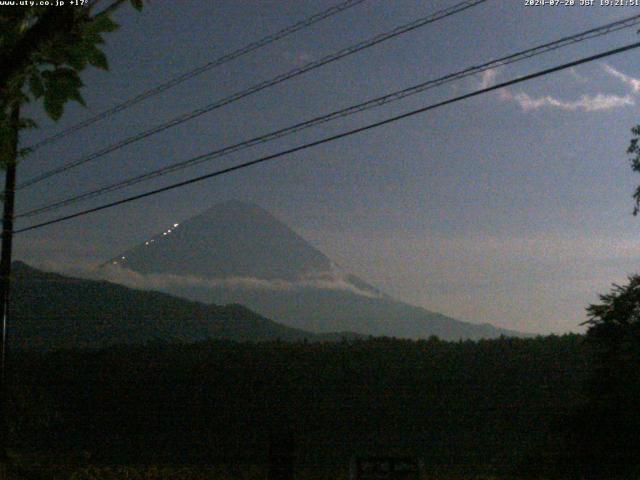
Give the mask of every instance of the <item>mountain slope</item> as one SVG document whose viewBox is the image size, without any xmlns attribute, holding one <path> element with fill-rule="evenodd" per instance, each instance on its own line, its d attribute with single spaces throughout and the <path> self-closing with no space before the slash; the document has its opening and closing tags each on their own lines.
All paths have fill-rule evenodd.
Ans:
<svg viewBox="0 0 640 480">
<path fill-rule="evenodd" d="M 395 300 L 379 291 L 364 281 L 341 270 L 329 259 L 276 218 L 258 206 L 235 201 L 217 205 L 199 215 L 174 226 L 107 262 L 103 273 L 106 278 L 126 284 L 142 285 L 206 303 L 239 303 L 289 326 L 315 332 L 352 331 L 366 335 L 381 335 L 411 338 L 426 338 L 432 335 L 451 340 L 464 339 L 493 338 L 503 335 L 522 336 L 517 332 L 499 329 L 488 324 L 478 325 L 461 321 Z"/>
<path fill-rule="evenodd" d="M 293 280 L 308 272 L 329 270 L 330 260 L 320 252 L 309 245 L 300 237 L 266 211 L 255 205 L 243 204 L 239 202 L 228 202 L 217 208 L 211 209 L 181 224 L 176 223 L 163 232 L 112 260 L 135 271 L 146 273 L 188 274 L 202 277 L 223 278 L 232 276 L 271 279 Z"/>
<path fill-rule="evenodd" d="M 339 335 L 320 336 L 278 324 L 238 305 L 215 306 L 186 300 L 157 292 L 136 290 L 106 282 L 79 279 L 40 271 L 19 262 L 14 262 L 14 284 L 12 290 L 12 307 L 13 316 L 9 332 L 11 344 L 25 348 L 46 349 L 80 347 L 102 347 L 115 344 L 128 344 L 155 341 L 176 341 L 191 342 L 220 338 L 243 341 L 281 340 L 325 340 L 338 339 Z"/>
<path fill-rule="evenodd" d="M 233 302 L 245 305 L 267 317 L 292 327 L 314 332 L 352 331 L 365 335 L 398 337 L 403 338 L 427 338 L 434 335 L 446 340 L 493 338 L 504 336 L 528 336 L 520 332 L 497 328 L 489 324 L 473 324 L 456 320 L 450 317 L 398 301 L 386 296 L 374 297 L 359 295 L 350 291 L 313 288 L 300 288 L 293 291 L 278 291 L 237 287 L 233 288 L 217 287 L 198 288 L 169 283 L 162 288 L 175 295 L 204 302 L 215 302 L 220 303 Z"/>
</svg>

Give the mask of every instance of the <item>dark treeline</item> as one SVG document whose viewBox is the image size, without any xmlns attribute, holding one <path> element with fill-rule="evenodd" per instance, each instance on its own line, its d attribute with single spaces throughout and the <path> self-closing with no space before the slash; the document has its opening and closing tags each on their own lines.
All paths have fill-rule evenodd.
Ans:
<svg viewBox="0 0 640 480">
<path fill-rule="evenodd" d="M 584 337 L 574 335 L 520 339 L 507 338 L 475 342 L 413 341 L 383 338 L 335 343 L 245 343 L 214 341 L 196 344 L 158 344 L 107 348 L 102 350 L 69 350 L 45 353 L 13 352 L 11 437 L 15 453 L 83 460 L 98 464 L 265 464 L 269 435 L 286 433 L 295 439 L 296 465 L 329 468 L 347 464 L 352 454 L 410 454 L 422 458 L 428 471 L 531 474 L 557 469 L 566 453 L 563 434 L 567 421 L 583 406 L 589 354 Z"/>
</svg>

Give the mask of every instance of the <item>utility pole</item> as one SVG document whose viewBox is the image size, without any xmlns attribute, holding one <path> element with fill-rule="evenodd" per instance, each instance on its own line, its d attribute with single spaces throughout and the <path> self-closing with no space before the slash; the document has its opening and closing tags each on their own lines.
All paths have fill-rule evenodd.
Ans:
<svg viewBox="0 0 640 480">
<path fill-rule="evenodd" d="M 16 100 L 12 107 L 10 115 L 10 125 L 12 137 L 8 146 L 6 170 L 5 174 L 4 205 L 2 228 L 0 263 L 0 312 L 2 324 L 0 343 L 0 480 L 7 478 L 7 465 L 8 461 L 7 450 L 8 425 L 6 408 L 8 395 L 6 365 L 7 337 L 7 328 L 9 321 L 9 302 L 11 282 L 11 269 L 14 205 L 16 174 L 16 168 L 18 152 L 18 137 L 20 118 L 20 109 L 19 104 Z"/>
</svg>

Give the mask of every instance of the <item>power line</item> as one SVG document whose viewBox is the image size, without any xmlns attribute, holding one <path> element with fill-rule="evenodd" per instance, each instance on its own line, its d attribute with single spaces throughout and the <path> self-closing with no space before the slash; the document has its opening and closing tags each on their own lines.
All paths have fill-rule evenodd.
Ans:
<svg viewBox="0 0 640 480">
<path fill-rule="evenodd" d="M 265 81 L 201 108 L 176 117 L 165 123 L 127 138 L 91 154 L 80 158 L 36 176 L 23 182 L 17 186 L 18 190 L 35 184 L 76 167 L 101 157 L 125 146 L 166 130 L 219 108 L 303 74 L 366 49 L 390 39 L 471 8 L 488 0 L 466 0 L 453 6 L 396 28 L 388 32 L 374 36 L 370 39 L 351 46 L 317 60 Z"/>
<path fill-rule="evenodd" d="M 487 70 L 511 64 L 590 39 L 609 34 L 613 32 L 632 27 L 640 23 L 640 15 L 635 15 L 624 19 L 591 29 L 497 59 L 454 73 L 385 95 L 320 116 L 202 155 L 136 176 L 93 190 L 59 200 L 16 215 L 16 218 L 30 217 L 57 209 L 124 188 L 223 156 L 243 150 L 252 146 L 287 136 L 312 127 L 408 97 Z"/>
<path fill-rule="evenodd" d="M 362 3 L 367 0 L 348 0 L 318 13 L 263 38 L 222 56 L 212 61 L 184 73 L 122 102 L 87 119 L 27 147 L 28 150 L 32 152 L 45 145 L 53 143 L 71 134 L 128 108 L 149 98 L 159 94 L 201 74 L 242 56 L 275 42 L 283 38 L 332 16 Z"/>
<path fill-rule="evenodd" d="M 16 234 L 40 228 L 134 201 L 205 180 L 272 160 L 317 146 L 385 125 L 432 110 L 489 92 L 551 74 L 556 72 L 635 49 L 640 47 L 640 41 L 631 44 L 550 68 L 546 69 L 466 94 L 433 104 L 357 128 L 353 129 L 276 153 L 207 174 L 196 177 L 109 203 L 20 229 L 15 231 Z"/>
</svg>

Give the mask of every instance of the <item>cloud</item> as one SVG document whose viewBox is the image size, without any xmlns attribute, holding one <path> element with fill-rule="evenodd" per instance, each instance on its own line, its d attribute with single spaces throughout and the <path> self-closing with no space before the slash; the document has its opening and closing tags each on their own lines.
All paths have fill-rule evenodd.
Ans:
<svg viewBox="0 0 640 480">
<path fill-rule="evenodd" d="M 525 111 L 529 111 L 536 110 L 547 107 L 557 108 L 566 111 L 575 111 L 579 110 L 587 112 L 604 111 L 622 107 L 635 105 L 634 99 L 629 95 L 623 96 L 604 94 L 600 93 L 594 96 L 586 95 L 582 95 L 578 100 L 568 101 L 563 100 L 550 96 L 534 97 L 522 92 L 513 94 L 505 90 L 501 94 L 501 99 L 515 101 Z"/>
<path fill-rule="evenodd" d="M 497 75 L 497 70 L 493 69 L 488 69 L 481 73 L 480 78 L 480 89 L 485 89 L 490 87 L 494 85 Z"/>
<path fill-rule="evenodd" d="M 566 111 L 577 111 L 592 112 L 605 111 L 635 105 L 635 101 L 632 95 L 621 96 L 613 94 L 599 93 L 592 95 L 583 94 L 578 100 L 564 100 L 550 95 L 535 97 L 523 92 L 513 93 L 505 88 L 500 90 L 500 100 L 516 102 L 526 113 L 544 108 L 554 108 Z M 605 64 L 603 68 L 611 75 L 626 83 L 635 93 L 640 93 L 640 80 L 624 74 Z M 491 85 L 495 78 L 495 71 L 489 69 L 482 78 L 482 84 L 485 88 Z M 579 83 L 585 83 L 589 79 L 577 73 L 573 68 L 568 71 Z"/>
<path fill-rule="evenodd" d="M 571 76 L 577 81 L 580 83 L 585 83 L 589 81 L 589 79 L 583 75 L 579 74 L 576 69 L 573 67 L 568 70 L 568 71 Z"/>
<path fill-rule="evenodd" d="M 626 84 L 635 93 L 640 93 L 640 79 L 635 78 L 627 75 L 615 69 L 608 64 L 604 64 L 603 67 L 607 73 L 620 80 Z"/>
<path fill-rule="evenodd" d="M 96 280 L 104 280 L 137 289 L 150 290 L 170 291 L 175 288 L 186 288 L 213 289 L 221 287 L 235 289 L 251 289 L 289 292 L 307 288 L 330 290 L 346 291 L 370 298 L 380 298 L 380 294 L 371 290 L 360 288 L 350 282 L 347 275 L 335 270 L 308 274 L 294 281 L 275 279 L 265 279 L 249 277 L 207 278 L 190 275 L 162 274 L 142 274 L 123 267 L 119 265 L 108 265 L 102 268 L 91 268 L 77 269 L 67 272 L 79 276 Z"/>
</svg>

